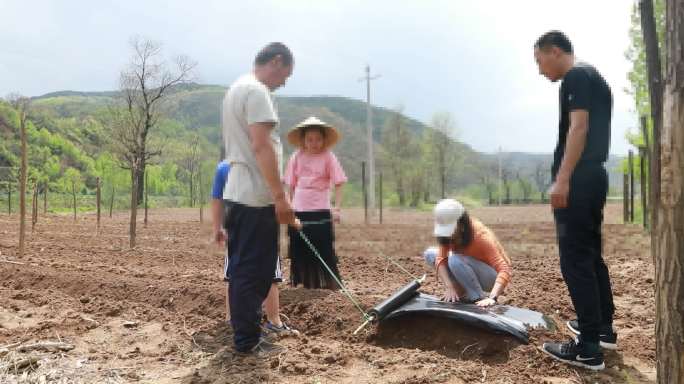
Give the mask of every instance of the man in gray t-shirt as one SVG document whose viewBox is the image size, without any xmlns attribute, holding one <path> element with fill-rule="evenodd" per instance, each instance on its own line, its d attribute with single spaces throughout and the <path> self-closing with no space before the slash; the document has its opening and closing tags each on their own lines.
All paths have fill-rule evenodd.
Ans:
<svg viewBox="0 0 684 384">
<path fill-rule="evenodd" d="M 292 72 L 294 63 L 292 53 L 283 43 L 270 43 L 256 55 L 253 73 L 242 76 L 231 85 L 224 97 L 222 119 L 227 161 L 230 165 L 231 173 L 224 190 L 223 198 L 226 204 L 225 225 L 229 241 L 228 246 L 229 258 L 228 271 L 231 281 L 229 292 L 231 319 L 234 335 L 235 350 L 240 353 L 269 353 L 279 348 L 261 338 L 261 306 L 271 286 L 274 267 L 277 263 L 279 230 L 279 224 L 295 225 L 296 219 L 281 182 L 282 147 L 278 133 L 278 119 L 271 92 L 283 85 Z"/>
</svg>

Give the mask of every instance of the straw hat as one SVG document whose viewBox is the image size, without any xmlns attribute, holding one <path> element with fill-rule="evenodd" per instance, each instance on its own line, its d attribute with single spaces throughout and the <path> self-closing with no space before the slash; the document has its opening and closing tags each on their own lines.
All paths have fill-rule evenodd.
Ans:
<svg viewBox="0 0 684 384">
<path fill-rule="evenodd" d="M 287 139 L 290 144 L 297 147 L 302 147 L 304 146 L 302 134 L 303 129 L 310 127 L 321 127 L 324 131 L 324 147 L 329 148 L 333 146 L 338 142 L 340 135 L 338 131 L 332 126 L 315 117 L 310 117 L 305 120 L 294 127 L 288 132 Z"/>
</svg>

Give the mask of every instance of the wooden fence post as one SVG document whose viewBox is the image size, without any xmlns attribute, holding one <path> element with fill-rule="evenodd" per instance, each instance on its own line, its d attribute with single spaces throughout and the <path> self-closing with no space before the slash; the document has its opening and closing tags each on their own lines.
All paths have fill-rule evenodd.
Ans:
<svg viewBox="0 0 684 384">
<path fill-rule="evenodd" d="M 199 187 L 198 185 L 199 193 L 199 205 L 200 223 L 204 222 L 203 221 L 203 214 L 204 194 L 202 182 L 202 172 L 201 163 L 200 161 L 198 172 L 198 179 Z"/>
<path fill-rule="evenodd" d="M 97 177 L 96 182 L 96 198 L 97 220 L 97 232 L 99 235 L 101 216 L 101 181 L 100 177 Z"/>
<path fill-rule="evenodd" d="M 72 180 L 72 187 L 73 207 L 73 218 L 75 222 L 77 219 L 77 209 L 76 194 L 75 185 L 76 187 L 76 182 Z"/>
<path fill-rule="evenodd" d="M 38 181 L 34 182 L 34 186 L 32 200 L 32 232 L 34 231 L 38 218 Z"/>
<path fill-rule="evenodd" d="M 379 172 L 379 200 L 378 198 L 379 204 L 379 223 L 382 224 L 383 222 L 383 181 L 382 172 Z"/>
<path fill-rule="evenodd" d="M 623 222 L 628 224 L 629 220 L 629 174 L 624 172 L 623 177 Z"/>
<path fill-rule="evenodd" d="M 48 193 L 48 189 L 49 185 L 47 180 L 44 184 L 43 203 L 43 212 L 45 216 L 47 213 L 47 209 Z"/>
<path fill-rule="evenodd" d="M 650 227 L 649 222 L 650 217 L 648 207 L 648 180 L 645 173 L 647 168 L 646 160 L 648 156 L 647 155 L 647 148 L 642 146 L 643 147 L 639 147 L 640 155 L 640 189 L 642 212 L 643 226 L 646 230 Z"/>
<path fill-rule="evenodd" d="M 629 190 L 630 192 L 629 197 L 630 213 L 629 217 L 632 224 L 635 218 L 634 211 L 635 186 L 634 165 L 634 160 L 633 151 L 630 149 L 628 153 L 628 159 L 630 182 L 630 186 Z"/>
<path fill-rule="evenodd" d="M 112 218 L 113 207 L 114 203 L 115 193 L 115 188 L 113 184 L 112 186 L 112 190 L 109 207 L 109 218 Z"/>
<path fill-rule="evenodd" d="M 146 229 L 148 222 L 148 174 L 146 169 L 144 177 L 144 192 L 145 190 L 144 199 L 144 226 Z"/>
</svg>

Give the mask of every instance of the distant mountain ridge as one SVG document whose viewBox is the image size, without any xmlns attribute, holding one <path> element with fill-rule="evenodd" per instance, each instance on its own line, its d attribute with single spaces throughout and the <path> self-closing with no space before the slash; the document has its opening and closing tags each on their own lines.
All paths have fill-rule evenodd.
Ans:
<svg viewBox="0 0 684 384">
<path fill-rule="evenodd" d="M 366 130 L 366 102 L 340 96 L 276 96 L 277 106 L 281 120 L 280 129 L 284 142 L 285 136 L 290 128 L 307 117 L 314 115 L 335 125 L 344 137 L 334 150 L 353 179 L 360 179 L 360 163 L 367 157 Z M 174 88 L 170 93 L 167 105 L 167 116 L 181 125 L 181 129 L 200 132 L 212 145 L 221 146 L 220 118 L 221 102 L 227 87 L 219 85 L 185 84 Z M 68 90 L 49 93 L 33 98 L 35 107 L 60 118 L 80 117 L 85 118 L 115 102 L 118 91 L 85 92 Z M 465 157 L 467 166 L 454 170 L 450 176 L 450 189 L 460 190 L 470 185 L 480 183 L 481 175 L 498 164 L 498 155 L 477 152 L 468 145 L 457 141 L 455 146 Z M 540 163 L 549 168 L 552 154 L 533 154 L 512 152 L 502 154 L 504 164 L 525 177 L 532 177 Z M 382 148 L 382 132 L 386 122 L 397 113 L 387 108 L 373 106 L 374 140 L 380 154 Z M 431 129 L 427 124 L 403 115 L 403 120 L 409 130 L 419 137 L 426 129 Z M 617 168 L 621 158 L 611 157 L 607 168 Z M 621 180 L 612 171 L 611 184 L 615 187 L 621 187 Z M 289 153 L 293 149 L 286 145 L 286 149 Z"/>
</svg>

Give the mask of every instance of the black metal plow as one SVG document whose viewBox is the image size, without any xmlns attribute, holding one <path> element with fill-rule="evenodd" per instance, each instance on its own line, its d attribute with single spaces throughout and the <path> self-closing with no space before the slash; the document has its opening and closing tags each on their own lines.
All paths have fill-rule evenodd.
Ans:
<svg viewBox="0 0 684 384">
<path fill-rule="evenodd" d="M 443 317 L 488 331 L 500 334 L 509 334 L 526 345 L 529 341 L 529 329 L 555 329 L 555 323 L 547 315 L 531 310 L 505 305 L 496 305 L 484 308 L 474 304 L 454 303 L 445 302 L 436 297 L 418 292 L 423 279 L 411 281 L 388 298 L 368 311 L 369 318 L 356 332 L 370 322 L 380 322 L 411 314 Z"/>
</svg>

